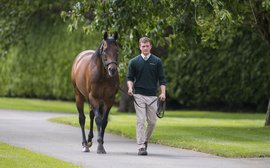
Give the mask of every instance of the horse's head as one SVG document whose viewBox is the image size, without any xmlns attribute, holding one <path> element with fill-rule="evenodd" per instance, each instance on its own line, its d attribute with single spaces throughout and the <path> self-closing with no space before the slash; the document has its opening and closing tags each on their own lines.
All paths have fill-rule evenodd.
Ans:
<svg viewBox="0 0 270 168">
<path fill-rule="evenodd" d="M 118 72 L 118 68 L 119 50 L 119 46 L 117 42 L 118 34 L 116 33 L 115 32 L 113 37 L 109 37 L 106 31 L 104 34 L 104 36 L 101 45 L 99 48 L 99 53 L 100 53 L 103 64 L 103 65 L 107 71 L 108 75 L 112 77 L 116 75 Z"/>
</svg>

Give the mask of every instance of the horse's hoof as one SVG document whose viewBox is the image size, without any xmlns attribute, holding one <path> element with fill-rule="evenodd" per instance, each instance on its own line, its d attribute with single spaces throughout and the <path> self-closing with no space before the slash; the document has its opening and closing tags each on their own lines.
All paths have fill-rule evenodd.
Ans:
<svg viewBox="0 0 270 168">
<path fill-rule="evenodd" d="M 98 145 L 97 152 L 99 154 L 106 154 L 106 152 L 103 146 L 104 145 Z"/>
<path fill-rule="evenodd" d="M 89 148 L 92 146 L 92 142 L 88 142 L 87 145 L 88 149 Z"/>
<path fill-rule="evenodd" d="M 84 146 L 82 150 L 82 152 L 90 152 L 89 147 L 85 146 Z"/>
<path fill-rule="evenodd" d="M 100 154 L 106 154 L 106 151 L 104 150 L 98 150 L 97 153 Z"/>
</svg>

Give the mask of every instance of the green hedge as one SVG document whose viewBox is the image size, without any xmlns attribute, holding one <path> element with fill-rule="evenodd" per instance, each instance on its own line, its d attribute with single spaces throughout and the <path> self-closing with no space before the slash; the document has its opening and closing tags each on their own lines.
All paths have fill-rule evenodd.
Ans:
<svg viewBox="0 0 270 168">
<path fill-rule="evenodd" d="M 231 39 L 228 37 L 227 41 L 222 44 L 221 45 L 220 49 L 203 48 L 202 46 L 194 44 L 194 50 L 188 53 L 179 51 L 180 46 L 175 46 L 174 50 L 165 62 L 166 74 L 168 81 L 168 94 L 174 99 L 178 100 L 179 103 L 187 107 L 208 108 L 227 110 L 256 111 L 266 111 L 270 92 L 270 53 L 269 46 L 260 39 L 260 38 L 246 30 L 240 30 L 235 38 Z"/>
<path fill-rule="evenodd" d="M 71 83 L 70 76 L 72 63 L 76 55 L 80 52 L 87 49 L 95 49 L 101 40 L 101 33 L 86 35 L 79 31 L 71 33 L 67 33 L 67 25 L 62 22 L 49 19 L 46 19 L 40 22 L 40 18 L 33 18 L 29 33 L 22 44 L 12 48 L 9 54 L 5 58 L 1 58 L 0 67 L 1 78 L 0 81 L 0 96 L 23 97 L 35 97 L 49 99 L 74 99 L 73 89 Z"/>
</svg>

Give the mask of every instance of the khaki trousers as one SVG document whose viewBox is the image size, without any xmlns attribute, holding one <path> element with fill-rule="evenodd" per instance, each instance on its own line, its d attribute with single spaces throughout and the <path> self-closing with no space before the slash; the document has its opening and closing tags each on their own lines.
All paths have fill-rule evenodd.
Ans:
<svg viewBox="0 0 270 168">
<path fill-rule="evenodd" d="M 134 94 L 134 97 L 138 105 L 134 102 L 134 106 L 136 111 L 137 124 L 136 125 L 136 136 L 137 144 L 139 145 L 138 148 L 145 148 L 144 142 L 149 141 L 149 140 L 155 127 L 157 119 L 156 115 L 157 107 L 157 102 L 156 100 L 153 104 L 152 102 L 158 97 L 154 96 L 146 96 L 139 94 Z M 145 120 L 147 123 L 147 127 L 145 130 Z M 151 105 L 149 104 L 152 103 Z"/>
</svg>

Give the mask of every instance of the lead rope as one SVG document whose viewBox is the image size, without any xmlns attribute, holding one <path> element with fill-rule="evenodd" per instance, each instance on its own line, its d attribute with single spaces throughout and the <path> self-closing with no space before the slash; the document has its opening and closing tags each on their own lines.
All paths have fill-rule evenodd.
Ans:
<svg viewBox="0 0 270 168">
<path fill-rule="evenodd" d="M 164 101 L 160 101 L 159 98 L 157 104 L 158 102 L 158 108 L 156 114 L 158 118 L 163 118 L 164 116 L 166 106 L 166 102 Z"/>
</svg>

